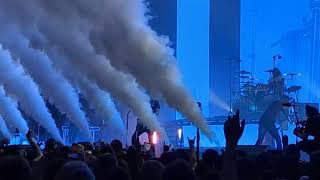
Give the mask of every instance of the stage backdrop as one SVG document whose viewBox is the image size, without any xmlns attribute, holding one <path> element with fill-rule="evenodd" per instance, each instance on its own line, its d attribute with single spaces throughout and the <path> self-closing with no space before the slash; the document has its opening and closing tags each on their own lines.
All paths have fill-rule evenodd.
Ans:
<svg viewBox="0 0 320 180">
<path fill-rule="evenodd" d="M 239 77 L 236 76 L 240 69 L 240 0 L 210 0 L 210 44 L 209 48 L 210 52 L 209 64 L 210 70 L 209 80 L 210 86 L 210 116 L 214 116 L 227 114 L 233 101 L 232 97 L 239 89 Z"/>
<path fill-rule="evenodd" d="M 177 56 L 179 67 L 182 73 L 183 77 L 183 81 L 196 100 L 202 103 L 203 112 L 204 116 L 209 117 L 209 26 L 210 4 L 210 0 L 178 0 L 177 3 Z M 178 112 L 177 114 L 177 119 L 183 118 Z"/>
</svg>

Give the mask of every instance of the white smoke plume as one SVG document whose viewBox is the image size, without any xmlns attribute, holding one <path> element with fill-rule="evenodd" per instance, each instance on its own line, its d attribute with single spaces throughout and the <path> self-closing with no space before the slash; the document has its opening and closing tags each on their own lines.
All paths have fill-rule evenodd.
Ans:
<svg viewBox="0 0 320 180">
<path fill-rule="evenodd" d="M 97 112 L 99 116 L 99 118 L 109 124 L 107 125 L 111 127 L 112 127 L 118 130 L 119 131 L 123 132 L 124 128 L 124 125 L 120 115 L 117 109 L 116 108 L 114 103 L 111 98 L 109 94 L 104 91 L 103 91 L 95 84 L 90 83 L 90 82 L 83 79 L 84 81 L 80 82 L 80 86 L 82 90 L 83 91 L 81 91 L 86 98 L 86 99 L 90 100 L 89 102 Z"/>
<path fill-rule="evenodd" d="M 65 1 L 61 1 L 59 5 L 54 1 L 42 1 L 38 2 L 30 0 L 26 6 L 22 6 L 21 4 L 15 4 L 18 2 L 5 2 L 2 6 L 7 18 L 10 14 L 19 26 L 22 32 L 27 27 L 37 27 L 40 33 L 32 32 L 28 31 L 24 33 L 36 43 L 36 46 L 40 47 L 47 51 L 54 47 L 58 49 L 60 54 L 65 55 L 75 69 L 79 71 L 91 81 L 97 84 L 101 89 L 110 93 L 115 99 L 128 105 L 137 116 L 149 127 L 153 130 L 161 128 L 157 121 L 155 116 L 152 112 L 149 102 L 149 97 L 140 90 L 135 82 L 129 77 L 113 68 L 110 64 L 103 56 L 99 56 L 95 54 L 94 50 L 91 46 L 89 39 L 89 32 L 84 31 L 86 26 L 81 26 L 82 20 L 70 19 L 72 16 L 72 10 L 66 9 L 70 12 L 69 16 L 62 17 L 62 9 L 66 10 L 61 3 L 69 3 Z M 30 18 L 21 19 L 17 14 L 17 12 L 27 12 Z M 59 59 L 51 58 L 58 68 L 65 68 L 59 64 Z M 56 8 L 55 14 L 50 14 L 50 10 L 45 8 Z M 52 3 L 52 6 L 42 5 L 46 3 Z M 84 27 L 83 31 L 81 31 L 79 26 Z M 27 8 L 33 8 L 31 10 Z"/>
<path fill-rule="evenodd" d="M 183 85 L 177 68 L 176 61 L 172 54 L 172 50 L 169 49 L 167 39 L 158 36 L 147 24 L 147 19 L 144 17 L 147 12 L 142 0 L 133 0 L 129 2 L 125 0 L 104 0 L 104 10 L 105 14 L 100 15 L 100 17 L 94 17 L 104 22 L 104 27 L 100 27 L 96 28 L 96 32 L 92 33 L 92 42 L 96 49 L 110 59 L 112 65 L 121 70 L 132 74 L 142 86 L 143 86 L 153 95 L 165 99 L 168 104 L 178 110 L 187 118 L 195 123 L 208 137 L 212 137 L 212 133 L 209 129 L 202 116 L 197 104 Z"/>
<path fill-rule="evenodd" d="M 112 23 L 102 31 L 102 34 L 115 37 L 109 39 L 109 44 L 105 43 L 105 37 L 101 36 L 99 41 L 109 49 L 116 51 L 116 57 L 108 51 L 105 55 L 111 59 L 111 63 L 120 69 L 132 74 L 138 81 L 142 85 L 153 95 L 164 97 L 170 105 L 176 108 L 196 124 L 208 137 L 212 136 L 201 114 L 197 104 L 183 87 L 173 61 L 167 59 L 173 60 L 174 58 L 168 54 L 168 49 L 157 41 L 159 38 L 149 35 L 146 40 L 144 31 L 135 30 L 128 32 L 138 39 L 143 37 L 142 42 L 133 43 L 131 37 L 126 36 L 128 35 L 127 27 L 123 27 L 123 22 L 118 20 L 117 14 L 123 14 L 127 9 L 119 8 L 123 5 L 127 7 L 126 3 L 140 8 L 139 3 L 135 3 L 119 1 L 112 1 L 114 4 L 106 0 L 103 1 L 96 1 L 99 5 L 92 7 L 85 11 L 85 15 L 91 15 L 89 10 L 94 11 L 96 7 L 104 7 L 101 12 L 108 12 L 97 19 L 105 19 L 107 15 Z M 72 48 L 73 52 L 76 48 L 78 55 L 74 54 L 72 59 L 77 59 L 85 57 L 83 53 L 93 51 L 92 44 L 87 42 L 87 36 L 86 32 L 92 33 L 90 28 L 96 28 L 105 27 L 106 22 L 102 20 L 101 24 L 91 24 L 96 22 L 93 18 L 87 21 L 87 17 L 80 13 L 81 8 L 75 9 L 75 5 L 81 7 L 82 3 L 87 4 L 83 1 L 77 1 L 70 3 L 63 1 L 41 1 L 45 10 L 49 16 L 50 22 L 38 29 L 46 35 L 50 34 L 49 32 L 60 26 L 57 22 L 69 23 L 70 27 L 66 28 L 73 33 L 68 36 L 63 38 L 64 42 L 59 44 L 66 44 L 72 42 L 78 46 Z M 54 36 L 55 41 L 60 38 L 55 31 Z M 149 106 L 148 102 L 141 103 L 144 107 Z M 145 115 L 136 114 L 143 120 Z M 109 61 L 105 58 L 103 58 L 107 63 L 109 67 Z M 136 112 L 135 107 L 128 105 Z M 92 56 L 86 56 L 93 61 Z M 146 46 L 149 42 L 152 46 Z M 117 33 L 124 33 L 122 36 Z M 63 24 L 65 29 L 67 24 Z M 166 58 L 164 62 L 161 58 Z M 48 22 L 43 19 L 42 22 Z M 96 62 L 102 65 L 102 62 Z M 137 50 L 137 54 L 133 51 Z M 117 63 L 115 61 L 119 62 L 121 66 Z M 127 67 L 131 69 L 123 68 L 123 67 Z M 147 53 L 150 50 L 154 51 Z M 131 22 L 124 22 L 129 24 Z M 125 61 L 130 61 L 130 63 Z"/>
<path fill-rule="evenodd" d="M 107 123 L 120 131 L 123 131 L 124 126 L 122 121 L 113 101 L 108 93 L 102 90 L 94 83 L 90 81 L 72 66 L 66 58 L 60 54 L 54 49 L 53 49 L 48 53 L 52 59 L 56 59 L 58 61 L 62 71 L 64 75 L 80 92 L 89 102 L 99 115 L 102 120 L 106 120 Z"/>
<path fill-rule="evenodd" d="M 72 22 L 83 23 L 78 29 L 85 27 L 90 27 L 91 39 L 92 44 L 96 50 L 110 59 L 110 63 L 119 70 L 132 74 L 142 86 L 146 88 L 151 95 L 157 97 L 164 98 L 169 105 L 175 108 L 192 121 L 209 137 L 214 136 L 208 128 L 197 104 L 185 88 L 182 83 L 179 72 L 176 65 L 175 59 L 172 55 L 172 51 L 168 46 L 168 40 L 157 35 L 147 24 L 147 18 L 145 17 L 146 9 L 142 0 L 133 0 L 129 1 L 123 0 L 98 0 L 94 3 L 82 0 L 75 1 L 71 3 L 59 1 L 54 2 L 50 1 L 42 2 L 49 12 L 54 13 L 56 17 L 64 19 L 64 23 Z M 66 20 L 66 14 L 73 14 L 68 16 L 69 20 Z M 61 3 L 64 8 L 58 8 Z M 59 15 L 55 12 L 59 9 Z"/>
<path fill-rule="evenodd" d="M 7 96 L 3 87 L 1 85 L 0 90 L 0 114 L 7 122 L 11 124 L 16 128 L 23 134 L 27 134 L 29 127 L 28 129 L 28 125 L 26 121 L 21 114 L 17 107 L 17 103 L 11 98 Z"/>
<path fill-rule="evenodd" d="M 133 80 L 136 79 L 139 84 L 145 88 L 150 95 L 164 99 L 170 106 L 174 107 L 201 129 L 208 137 L 212 137 L 212 133 L 205 122 L 195 101 L 188 92 L 183 85 L 176 65 L 176 61 L 172 54 L 172 50 L 168 46 L 168 40 L 158 36 L 147 24 L 146 9 L 142 0 L 97 0 L 93 1 L 81 0 L 70 1 L 60 0 L 51 1 L 37 0 L 21 1 L 17 0 L 7 1 L 3 0 L 2 8 L 6 17 L 11 17 L 10 20 L 14 19 L 15 23 L 19 24 L 22 30 L 25 25 L 31 24 L 37 28 L 42 35 L 35 38 L 31 32 L 30 40 L 34 37 L 39 46 L 46 50 L 56 46 L 60 53 L 65 55 L 72 65 L 92 82 L 97 84 L 99 88 L 110 93 L 113 98 L 129 105 L 133 112 L 152 129 L 157 129 L 159 125 L 151 111 L 149 103 L 149 97 L 141 91 Z M 36 38 L 44 36 L 45 40 Z M 30 31 L 24 33 L 30 35 Z M 57 59 L 51 59 L 56 63 Z M 97 51 L 101 56 L 97 55 Z"/>
<path fill-rule="evenodd" d="M 76 53 L 81 55 L 73 58 L 68 58 L 73 64 L 78 65 L 78 67 L 82 73 L 87 73 L 90 80 L 96 83 L 99 87 L 105 91 L 109 92 L 113 97 L 119 101 L 127 104 L 137 116 L 141 118 L 144 123 L 153 130 L 160 129 L 160 126 L 156 119 L 155 115 L 152 112 L 149 102 L 149 97 L 145 94 L 138 88 L 137 84 L 124 74 L 120 72 L 115 70 L 107 61 L 103 60 L 102 56 L 99 57 L 94 55 L 87 56 L 89 55 L 85 53 Z M 97 58 L 93 62 L 92 58 Z M 62 68 L 64 66 L 59 66 Z"/>
<path fill-rule="evenodd" d="M 109 94 L 104 91 L 103 91 L 96 85 L 85 79 L 81 79 L 80 83 L 79 81 L 79 86 L 82 94 L 89 100 L 89 102 L 97 112 L 102 120 L 106 120 L 106 122 L 112 124 L 115 129 L 116 127 L 119 131 L 123 131 L 124 127 L 123 123 L 118 111 L 115 107 L 115 105 L 111 98 Z"/>
<path fill-rule="evenodd" d="M 34 119 L 52 135 L 52 137 L 61 142 L 63 141 L 59 133 L 59 131 L 50 113 L 49 113 L 44 101 L 40 94 L 38 87 L 29 76 L 26 75 L 22 67 L 17 64 L 14 64 L 12 57 L 8 50 L 4 50 L 1 45 L 0 50 L 0 83 L 4 85 L 5 90 L 10 96 L 14 96 L 16 100 L 20 103 L 22 110 L 24 111 Z"/>
<path fill-rule="evenodd" d="M 155 130 L 161 129 L 156 117 L 152 112 L 149 102 L 149 97 L 140 90 L 134 79 L 119 71 L 112 67 L 109 62 L 104 56 L 100 56 L 95 53 L 93 48 L 90 43 L 89 38 L 89 32 L 86 31 L 86 25 L 89 25 L 80 19 L 72 19 L 72 12 L 70 8 L 70 16 L 65 17 L 61 16 L 63 14 L 59 8 L 65 9 L 61 6 L 50 6 L 50 8 L 55 7 L 59 13 L 50 14 L 50 9 L 45 9 L 44 14 L 39 15 L 40 19 L 37 23 L 39 30 L 47 40 L 48 46 L 55 46 L 60 49 L 60 53 L 64 54 L 67 58 L 78 70 L 82 72 L 82 75 L 87 75 L 89 80 L 96 83 L 101 89 L 110 93 L 115 99 L 128 105 L 132 110 L 150 129 Z M 68 31 L 61 31 L 61 28 L 68 29 Z M 58 61 L 58 59 L 53 59 L 53 61 Z M 166 134 L 162 131 L 163 136 Z M 43 9 L 47 7 L 48 6 L 44 6 Z"/>
<path fill-rule="evenodd" d="M 78 95 L 73 88 L 65 78 L 53 68 L 51 61 L 47 55 L 41 51 L 29 48 L 29 41 L 23 36 L 11 28 L 8 33 L 0 33 L 0 39 L 3 44 L 11 50 L 14 54 L 20 58 L 20 62 L 27 71 L 32 77 L 37 84 L 38 84 L 42 94 L 48 99 L 50 103 L 54 104 L 59 110 L 61 112 L 66 114 L 69 120 L 70 120 L 89 138 L 91 138 L 88 121 L 86 119 L 85 114 L 81 109 Z"/>
<path fill-rule="evenodd" d="M 1 115 L 0 118 L 0 130 L 4 137 L 8 139 L 12 139 L 13 136 L 12 136 L 11 132 L 10 132 L 8 127 L 5 121 L 2 117 Z"/>
</svg>

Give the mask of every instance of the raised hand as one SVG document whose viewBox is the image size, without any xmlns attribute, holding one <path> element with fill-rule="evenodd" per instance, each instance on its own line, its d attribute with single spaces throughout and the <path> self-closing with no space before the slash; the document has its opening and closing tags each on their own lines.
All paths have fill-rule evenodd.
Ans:
<svg viewBox="0 0 320 180">
<path fill-rule="evenodd" d="M 229 116 L 227 121 L 225 122 L 224 127 L 224 132 L 226 140 L 226 143 L 227 147 L 234 148 L 236 147 L 244 131 L 245 126 L 245 122 L 244 118 L 241 122 L 241 126 L 240 123 L 240 114 L 238 109 L 235 116 L 231 117 Z"/>
<path fill-rule="evenodd" d="M 26 135 L 26 137 L 28 141 L 32 147 L 32 148 L 35 153 L 36 157 L 34 160 L 35 161 L 36 161 L 40 160 L 43 156 L 42 152 L 39 146 L 36 142 L 33 136 L 33 131 L 30 129 L 29 129 Z"/>
<path fill-rule="evenodd" d="M 33 131 L 30 129 L 29 129 L 26 135 L 26 137 L 28 140 L 32 140 L 33 136 Z"/>
<path fill-rule="evenodd" d="M 170 150 L 171 144 L 169 145 L 164 144 L 163 148 L 163 152 L 169 152 Z"/>
<path fill-rule="evenodd" d="M 189 137 L 187 137 L 189 145 L 190 148 L 194 148 L 194 144 L 195 144 L 196 137 L 192 138 L 194 139 L 189 139 Z"/>
</svg>

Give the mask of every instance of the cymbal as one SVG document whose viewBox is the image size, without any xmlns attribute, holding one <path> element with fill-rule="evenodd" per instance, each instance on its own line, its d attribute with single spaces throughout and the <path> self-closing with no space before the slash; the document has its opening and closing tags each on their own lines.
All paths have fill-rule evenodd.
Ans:
<svg viewBox="0 0 320 180">
<path fill-rule="evenodd" d="M 299 73 L 288 73 L 284 74 L 284 76 L 301 76 L 303 74 Z"/>
<path fill-rule="evenodd" d="M 293 86 L 289 87 L 287 90 L 286 88 L 286 92 L 294 92 L 298 91 L 303 87 L 299 86 Z"/>
<path fill-rule="evenodd" d="M 253 73 L 243 70 L 238 72 L 238 73 L 242 75 L 248 74 L 252 74 Z"/>
<path fill-rule="evenodd" d="M 245 76 L 239 75 L 241 76 L 236 75 L 236 76 L 233 77 L 238 77 L 244 79 L 250 79 L 250 76 Z"/>
<path fill-rule="evenodd" d="M 250 80 L 246 81 L 243 81 L 246 79 L 242 79 L 244 80 L 240 82 L 241 84 L 248 85 L 256 85 L 256 83 Z"/>
<path fill-rule="evenodd" d="M 250 90 L 243 90 L 243 92 L 256 92 L 256 90 L 254 89 Z"/>
<path fill-rule="evenodd" d="M 250 79 L 250 76 L 239 76 L 240 78 L 245 79 Z"/>
</svg>

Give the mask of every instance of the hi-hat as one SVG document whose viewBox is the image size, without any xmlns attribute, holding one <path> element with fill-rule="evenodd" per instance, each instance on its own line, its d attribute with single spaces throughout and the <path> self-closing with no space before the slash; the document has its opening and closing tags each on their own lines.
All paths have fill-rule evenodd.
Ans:
<svg viewBox="0 0 320 180">
<path fill-rule="evenodd" d="M 270 73 L 271 73 L 275 71 L 273 69 L 269 69 L 269 70 L 264 71 Z"/>
<path fill-rule="evenodd" d="M 252 74 L 253 73 L 243 70 L 239 72 L 238 73 L 242 75 L 248 74 Z"/>
</svg>

